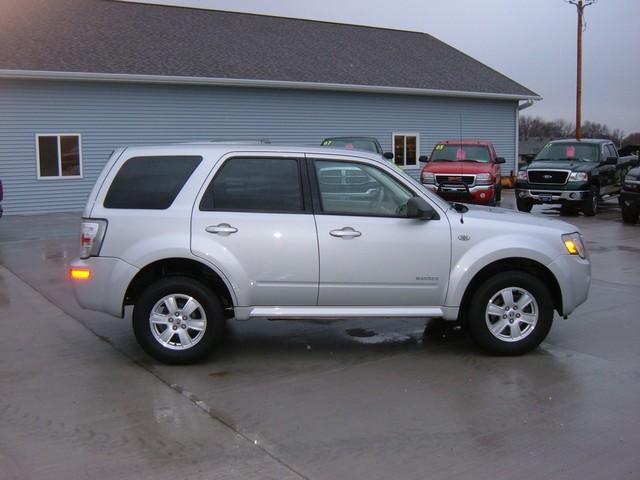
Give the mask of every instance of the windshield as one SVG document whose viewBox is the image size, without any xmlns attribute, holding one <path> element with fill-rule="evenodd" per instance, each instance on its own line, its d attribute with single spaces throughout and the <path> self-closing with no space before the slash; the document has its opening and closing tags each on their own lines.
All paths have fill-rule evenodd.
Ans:
<svg viewBox="0 0 640 480">
<path fill-rule="evenodd" d="M 375 142 L 371 140 L 354 138 L 329 138 L 322 141 L 322 146 L 328 146 L 338 148 L 343 148 L 351 150 L 357 150 L 371 152 L 375 153 L 379 153 L 377 148 Z"/>
<path fill-rule="evenodd" d="M 576 142 L 563 142 L 561 143 L 548 143 L 536 156 L 533 161 L 551 161 L 556 160 L 577 161 L 594 162 L 598 161 L 599 146 L 594 144 L 588 144 Z"/>
<path fill-rule="evenodd" d="M 440 208 L 444 211 L 448 210 L 453 207 L 450 202 L 448 202 L 430 190 L 412 177 L 404 171 L 400 169 L 396 169 L 396 173 L 401 175 L 415 188 L 420 191 L 426 193 L 430 200 L 438 204 Z"/>
<path fill-rule="evenodd" d="M 487 146 L 481 145 L 449 144 L 437 144 L 434 148 L 431 157 L 431 161 L 470 161 L 486 163 L 490 162 L 491 157 L 490 152 Z"/>
</svg>

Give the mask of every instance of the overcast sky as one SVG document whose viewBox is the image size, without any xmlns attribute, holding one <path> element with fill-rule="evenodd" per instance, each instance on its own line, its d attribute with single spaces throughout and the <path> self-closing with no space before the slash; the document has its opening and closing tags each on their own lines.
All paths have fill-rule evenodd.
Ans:
<svg viewBox="0 0 640 480">
<path fill-rule="evenodd" d="M 302 18 L 395 28 L 428 33 L 497 70 L 541 95 L 544 99 L 523 112 L 550 120 L 560 118 L 575 121 L 576 8 L 562 0 L 395 0 L 248 0 L 142 0 L 146 3 L 158 3 Z M 611 128 L 619 128 L 628 133 L 640 131 L 640 0 L 600 0 L 585 10 L 587 27 L 584 33 L 583 78 L 583 121 L 589 120 L 607 124 Z"/>
</svg>

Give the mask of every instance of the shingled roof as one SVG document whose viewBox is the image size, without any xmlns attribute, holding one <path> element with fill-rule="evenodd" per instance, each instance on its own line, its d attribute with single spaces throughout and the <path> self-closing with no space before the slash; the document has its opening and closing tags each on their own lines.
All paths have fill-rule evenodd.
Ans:
<svg viewBox="0 0 640 480">
<path fill-rule="evenodd" d="M 0 76 L 52 77 L 163 81 L 172 82 L 195 80 L 231 84 L 237 81 L 245 84 L 314 88 L 376 90 L 393 92 L 482 96 L 520 99 L 538 98 L 537 94 L 476 60 L 427 34 L 407 31 L 241 13 L 121 2 L 110 0 L 0 0 Z"/>
</svg>

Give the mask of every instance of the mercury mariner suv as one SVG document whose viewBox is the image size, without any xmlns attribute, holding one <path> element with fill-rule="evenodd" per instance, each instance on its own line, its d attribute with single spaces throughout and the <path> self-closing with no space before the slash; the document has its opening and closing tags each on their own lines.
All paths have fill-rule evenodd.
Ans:
<svg viewBox="0 0 640 480">
<path fill-rule="evenodd" d="M 325 148 L 204 143 L 118 149 L 113 153 L 93 188 L 83 214 L 80 257 L 69 263 L 76 297 L 83 307 L 121 317 L 132 308 L 133 331 L 143 350 L 164 363 L 190 363 L 200 360 L 215 347 L 227 319 L 280 318 L 429 317 L 461 322 L 476 343 L 494 355 L 518 355 L 534 349 L 548 334 L 555 312 L 565 317 L 586 300 L 590 283 L 590 262 L 579 231 L 568 223 L 504 209 L 448 203 L 373 153 Z"/>
</svg>

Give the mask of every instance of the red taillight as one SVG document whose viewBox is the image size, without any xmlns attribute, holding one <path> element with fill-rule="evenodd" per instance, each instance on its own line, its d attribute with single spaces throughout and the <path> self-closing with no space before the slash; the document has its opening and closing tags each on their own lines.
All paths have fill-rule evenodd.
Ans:
<svg viewBox="0 0 640 480">
<path fill-rule="evenodd" d="M 81 224 L 80 244 L 81 242 L 80 251 L 80 258 L 86 259 L 92 256 L 98 255 L 106 228 L 106 220 L 86 219 Z"/>
<path fill-rule="evenodd" d="M 71 268 L 69 271 L 69 275 L 71 279 L 78 280 L 86 280 L 90 278 L 91 276 L 91 272 L 89 269 L 83 268 Z"/>
</svg>

